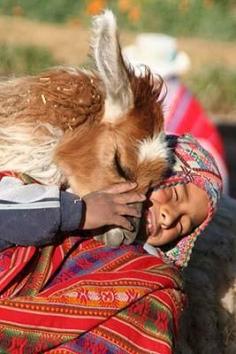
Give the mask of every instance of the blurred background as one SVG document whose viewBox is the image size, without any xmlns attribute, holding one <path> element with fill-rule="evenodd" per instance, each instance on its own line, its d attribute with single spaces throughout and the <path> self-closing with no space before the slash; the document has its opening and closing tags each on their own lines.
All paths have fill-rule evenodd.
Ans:
<svg viewBox="0 0 236 354">
<path fill-rule="evenodd" d="M 187 53 L 191 61 L 191 68 L 183 75 L 182 80 L 202 104 L 208 115 L 217 127 L 223 139 L 227 167 L 229 174 L 229 195 L 236 197 L 236 4 L 235 0 L 83 0 L 0 0 L 0 74 L 2 78 L 7 76 L 37 73 L 46 68 L 59 64 L 65 64 L 80 65 L 88 62 L 87 57 L 89 46 L 91 16 L 98 14 L 103 8 L 111 8 L 117 16 L 122 46 L 127 46 L 133 42 L 137 34 L 144 32 L 156 32 L 168 34 L 177 38 L 178 49 Z"/>
</svg>

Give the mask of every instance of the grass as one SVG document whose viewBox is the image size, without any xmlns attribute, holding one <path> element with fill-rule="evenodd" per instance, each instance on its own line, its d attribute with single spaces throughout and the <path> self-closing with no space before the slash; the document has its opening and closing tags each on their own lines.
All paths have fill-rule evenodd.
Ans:
<svg viewBox="0 0 236 354">
<path fill-rule="evenodd" d="M 207 111 L 215 115 L 236 114 L 236 103 L 235 99 L 236 95 L 236 71 L 220 66 L 208 66 L 193 75 L 185 77 L 185 82 L 191 90 L 200 100 Z M 0 76 L 17 76 L 27 74 L 35 74 L 47 68 L 54 66 L 58 64 L 51 53 L 44 48 L 29 46 L 10 46 L 6 44 L 0 44 Z"/>
<path fill-rule="evenodd" d="M 78 24 L 87 25 L 91 19 L 89 15 L 94 14 L 104 7 L 112 8 L 117 15 L 120 28 L 132 30 L 136 32 L 147 31 L 162 32 L 176 36 L 194 36 L 216 40 L 236 40 L 236 4 L 234 0 L 107 0 L 0 0 L 0 14 L 17 15 L 48 22 L 64 22 L 78 19 Z M 225 68 L 222 63 L 222 67 L 207 67 L 187 79 L 187 84 L 198 97 L 209 112 L 220 114 L 236 113 L 236 71 Z M 33 47 L 17 47 L 0 44 L 0 75 L 23 74 L 33 74 L 56 64 L 52 54 L 43 48 Z"/>
<path fill-rule="evenodd" d="M 190 87 L 192 91 L 200 100 L 207 111 L 215 115 L 231 115 L 235 117 L 236 113 L 236 70 L 232 70 L 224 67 L 224 66 L 213 66 L 209 67 L 206 67 L 197 73 L 193 75 L 186 80 L 188 87 Z"/>
<path fill-rule="evenodd" d="M 34 19 L 51 22 L 57 22 L 59 23 L 64 22 L 71 17 L 77 16 L 84 10 L 87 0 L 38 0 L 0 0 L 0 9 L 2 14 L 13 15 L 22 15 Z"/>
<path fill-rule="evenodd" d="M 236 37 L 236 5 L 234 0 L 122 0 L 37 0 L 0 0 L 0 13 L 10 15 L 14 14 L 24 16 L 43 21 L 56 22 L 65 22 L 76 18 L 80 24 L 88 24 L 89 15 L 97 13 L 103 8 L 110 8 L 114 10 L 119 20 L 119 24 L 125 29 L 131 29 L 135 31 L 149 31 L 162 32 L 176 36 L 203 36 L 204 38 L 228 40 L 234 40 Z"/>
<path fill-rule="evenodd" d="M 10 46 L 7 44 L 2 43 L 0 46 L 0 75 L 3 76 L 13 75 L 34 74 L 46 68 L 56 65 L 56 61 L 55 60 L 50 52 L 43 48 L 36 47 L 32 46 Z"/>
</svg>

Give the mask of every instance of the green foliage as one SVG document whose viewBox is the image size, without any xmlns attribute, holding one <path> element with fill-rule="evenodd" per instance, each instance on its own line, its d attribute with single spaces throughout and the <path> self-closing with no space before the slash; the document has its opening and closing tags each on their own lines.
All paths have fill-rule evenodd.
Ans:
<svg viewBox="0 0 236 354">
<path fill-rule="evenodd" d="M 10 75 L 14 73 L 14 75 L 28 74 L 32 74 L 37 73 L 42 70 L 52 66 L 56 65 L 56 62 L 51 54 L 46 49 L 37 47 L 29 46 L 21 46 L 17 47 L 4 44 L 0 44 L 0 75 Z"/>
<path fill-rule="evenodd" d="M 122 28 L 130 29 L 136 31 L 147 31 L 162 32 L 176 36 L 199 36 L 227 40 L 234 40 L 236 37 L 236 8 L 235 1 L 231 0 L 126 0 L 130 7 L 126 10 L 121 9 L 119 1 L 115 0 L 96 0 L 101 3 L 106 7 L 113 9 L 116 13 L 119 19 L 119 23 Z M 88 5 L 94 2 L 94 0 L 0 0 L 0 12 L 9 15 L 19 12 L 25 16 L 43 21 L 64 22 L 74 18 L 78 19 L 83 24 L 88 23 Z M 130 16 L 130 9 L 136 5 L 140 10 L 140 15 L 135 19 Z"/>
<path fill-rule="evenodd" d="M 235 0 L 127 0 L 129 8 L 121 10 L 118 0 L 102 0 L 99 2 L 114 10 L 118 18 L 120 28 L 132 30 L 137 32 L 146 31 L 162 32 L 176 36 L 194 36 L 213 39 L 230 40 L 236 40 L 236 7 Z M 222 63 L 222 67 L 206 67 L 196 74 L 187 77 L 187 84 L 199 98 L 208 111 L 215 113 L 221 113 L 236 112 L 236 71 L 225 68 Z M 88 6 L 95 0 L 0 0 L 0 14 L 16 14 L 44 21 L 65 22 L 71 19 L 78 19 L 81 24 L 89 24 Z M 0 75 L 37 73 L 45 68 L 55 65 L 56 63 L 52 55 L 44 49 L 36 47 L 10 47 L 4 44 L 0 45 Z M 135 5 L 141 10 L 136 18 L 130 16 L 130 12 Z"/>
<path fill-rule="evenodd" d="M 214 67 L 206 67 L 197 73 L 191 76 L 186 80 L 188 85 L 192 90 L 198 97 L 203 104 L 204 107 L 210 112 L 219 114 L 236 113 L 236 103 L 235 99 L 236 95 L 236 71 L 228 69 L 222 66 L 216 66 Z"/>
<path fill-rule="evenodd" d="M 71 17 L 77 16 L 83 10 L 85 5 L 84 1 L 78 0 L 0 0 L 0 9 L 3 14 L 11 15 L 17 12 L 17 8 L 21 9 L 23 14 L 24 15 L 33 19 L 37 19 L 42 21 L 57 22 L 62 22 Z"/>
<path fill-rule="evenodd" d="M 236 18 L 231 5 L 226 3 L 213 1 L 211 6 L 206 6 L 203 0 L 187 0 L 183 1 L 179 0 L 138 0 L 143 10 L 141 16 L 140 21 L 133 25 L 133 28 L 138 31 L 146 31 L 161 32 L 177 36 L 198 36 L 206 38 L 213 38 L 227 40 L 234 40 L 236 37 Z M 126 25 L 130 26 L 129 21 Z"/>
</svg>

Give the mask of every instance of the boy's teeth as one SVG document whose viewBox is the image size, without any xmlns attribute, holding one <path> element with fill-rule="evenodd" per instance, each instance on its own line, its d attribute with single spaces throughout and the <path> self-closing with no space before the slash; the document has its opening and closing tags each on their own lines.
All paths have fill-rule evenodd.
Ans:
<svg viewBox="0 0 236 354">
<path fill-rule="evenodd" d="M 152 230 L 152 221 L 150 215 L 150 211 L 147 216 L 147 225 L 148 233 L 151 234 Z"/>
</svg>

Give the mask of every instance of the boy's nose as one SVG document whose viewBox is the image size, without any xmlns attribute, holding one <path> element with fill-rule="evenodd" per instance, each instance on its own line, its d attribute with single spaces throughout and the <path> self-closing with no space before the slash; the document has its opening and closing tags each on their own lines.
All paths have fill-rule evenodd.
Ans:
<svg viewBox="0 0 236 354">
<path fill-rule="evenodd" d="M 160 208 L 160 212 L 159 219 L 160 225 L 164 228 L 168 228 L 177 220 L 178 216 L 178 214 L 176 210 L 169 208 L 165 207 L 161 207 L 163 208 Z"/>
</svg>

